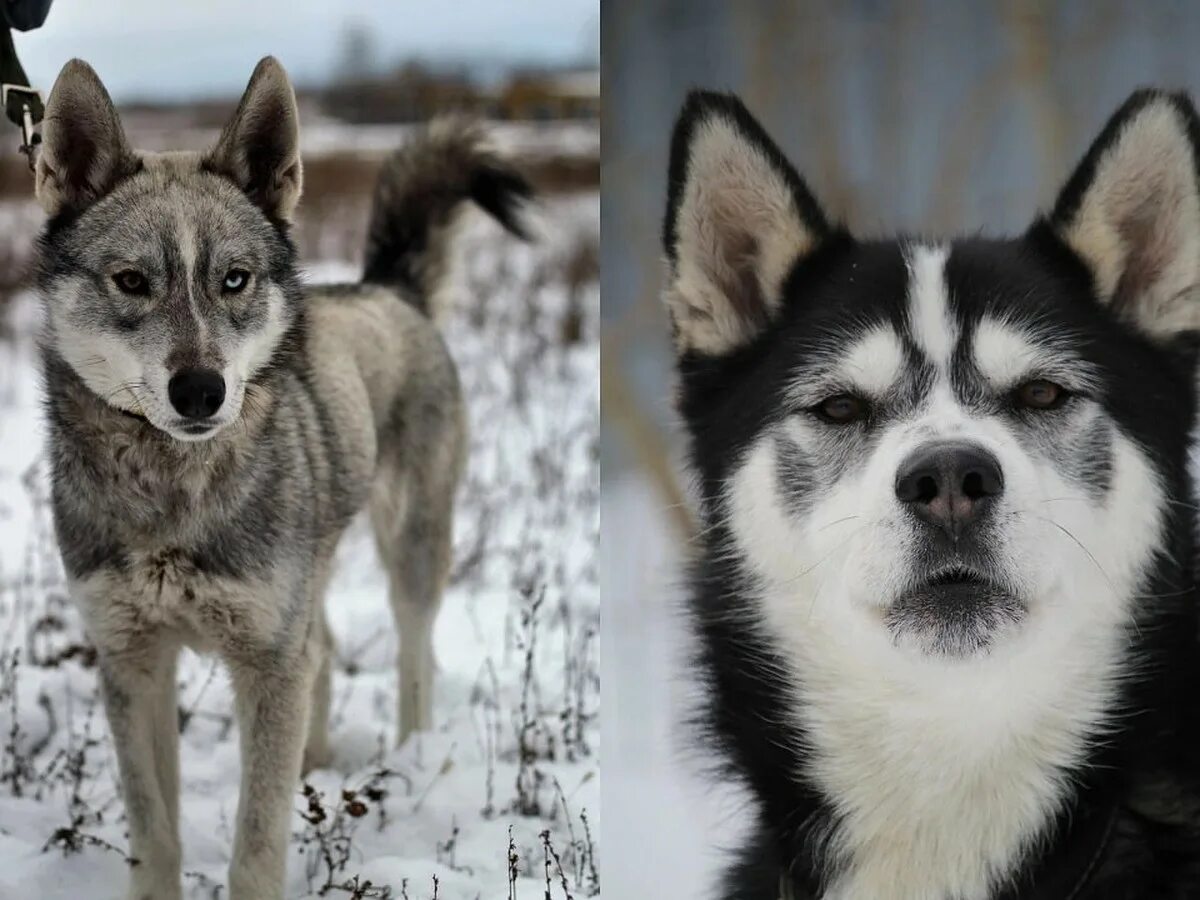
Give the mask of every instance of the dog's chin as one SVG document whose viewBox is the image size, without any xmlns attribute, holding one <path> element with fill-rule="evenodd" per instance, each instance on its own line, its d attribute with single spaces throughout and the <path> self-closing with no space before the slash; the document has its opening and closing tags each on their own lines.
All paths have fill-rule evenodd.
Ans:
<svg viewBox="0 0 1200 900">
<path fill-rule="evenodd" d="M 1018 629 L 1027 612 L 1026 602 L 999 581 L 966 569 L 948 569 L 915 585 L 896 598 L 884 612 L 884 622 L 897 646 L 908 647 L 925 655 L 950 659 L 967 659 L 989 653 L 995 644 Z"/>
<path fill-rule="evenodd" d="M 202 443 L 210 440 L 220 433 L 228 423 L 221 421 L 211 421 L 197 422 L 181 421 L 161 425 L 151 422 L 159 429 L 175 440 L 185 443 Z"/>
</svg>

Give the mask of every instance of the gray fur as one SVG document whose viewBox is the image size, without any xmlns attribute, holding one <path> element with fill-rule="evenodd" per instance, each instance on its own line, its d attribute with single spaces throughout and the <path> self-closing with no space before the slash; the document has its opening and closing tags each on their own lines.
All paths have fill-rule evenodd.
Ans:
<svg viewBox="0 0 1200 900">
<path fill-rule="evenodd" d="M 434 122 L 417 140 L 385 162 L 377 184 L 374 206 L 369 225 L 364 270 L 364 281 L 401 287 L 411 292 L 419 307 L 428 313 L 446 267 L 449 236 L 456 212 L 469 199 L 493 215 L 507 230 L 520 237 L 527 236 L 519 214 L 521 202 L 531 196 L 531 188 L 511 166 L 489 146 L 483 131 L 471 120 L 449 118 Z"/>
<path fill-rule="evenodd" d="M 450 566 L 453 498 L 466 453 L 464 411 L 455 367 L 417 292 L 437 287 L 431 276 L 397 289 L 370 283 L 302 291 L 286 224 L 301 188 L 294 100 L 282 67 L 269 58 L 258 66 L 237 113 L 213 153 L 154 155 L 129 151 L 112 105 L 91 68 L 76 60 L 65 68 L 49 100 L 47 144 L 39 190 L 51 217 L 41 240 L 39 283 L 47 317 L 42 343 L 56 529 L 72 592 L 99 655 L 101 682 L 122 776 L 133 858 L 130 898 L 180 898 L 175 660 L 182 645 L 220 654 L 232 673 L 242 748 L 242 785 L 229 887 L 231 900 L 282 900 L 288 833 L 299 774 L 330 759 L 326 728 L 332 643 L 321 605 L 337 541 L 354 514 L 369 509 L 401 637 L 398 740 L 432 725 L 432 627 Z M 163 388 L 173 371 L 197 364 L 222 372 L 230 390 L 202 439 L 179 430 Z M 423 233 L 437 232 L 459 195 L 444 207 L 391 209 L 386 204 L 415 202 L 405 179 L 429 185 L 422 152 L 399 151 L 374 214 L 373 260 L 380 264 L 382 222 L 439 217 Z M 441 271 L 444 240 L 410 243 L 396 235 L 386 244 L 406 272 Z M 131 297 L 114 287 L 113 269 L 134 266 L 149 277 L 148 295 Z M 250 284 L 234 297 L 222 291 L 222 276 L 232 264 L 251 272 Z M 473 166 L 472 142 L 453 157 L 458 165 Z M 113 158 L 122 165 L 99 180 L 92 173 Z M 80 121 L 80 97 L 100 106 Z"/>
</svg>

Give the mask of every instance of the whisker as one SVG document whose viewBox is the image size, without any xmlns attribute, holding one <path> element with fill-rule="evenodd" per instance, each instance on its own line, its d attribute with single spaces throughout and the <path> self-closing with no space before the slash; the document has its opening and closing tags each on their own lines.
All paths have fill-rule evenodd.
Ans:
<svg viewBox="0 0 1200 900">
<path fill-rule="evenodd" d="M 851 521 L 862 517 L 859 515 L 852 515 L 837 519 L 832 521 L 816 529 L 815 528 L 815 533 L 821 533 L 829 528 L 844 522 Z"/>
<path fill-rule="evenodd" d="M 827 561 L 835 554 L 843 548 L 849 541 L 868 528 L 878 525 L 878 522 L 868 522 L 853 531 L 849 534 L 816 563 L 792 577 L 780 582 L 779 586 L 787 586 L 811 573 Z"/>
</svg>

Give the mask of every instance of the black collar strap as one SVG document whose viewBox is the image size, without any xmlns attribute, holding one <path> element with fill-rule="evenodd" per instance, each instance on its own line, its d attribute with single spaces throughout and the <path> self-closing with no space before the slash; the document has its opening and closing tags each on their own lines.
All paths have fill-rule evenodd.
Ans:
<svg viewBox="0 0 1200 900">
<path fill-rule="evenodd" d="M 4 107 L 7 118 L 18 127 L 24 126 L 24 108 L 28 107 L 32 122 L 35 126 L 42 121 L 44 110 L 40 95 L 31 88 L 29 80 L 18 59 L 11 32 L 0 23 L 0 84 L 7 85 Z"/>
</svg>

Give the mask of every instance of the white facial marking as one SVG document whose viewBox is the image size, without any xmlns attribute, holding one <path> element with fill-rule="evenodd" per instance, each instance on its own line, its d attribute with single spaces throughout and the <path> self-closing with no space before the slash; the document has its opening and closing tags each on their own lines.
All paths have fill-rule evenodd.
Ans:
<svg viewBox="0 0 1200 900">
<path fill-rule="evenodd" d="M 830 391 L 846 391 L 870 397 L 885 395 L 902 376 L 905 363 L 904 349 L 899 337 L 888 325 L 877 325 L 851 341 L 848 347 L 842 347 L 846 341 L 839 339 L 827 367 L 821 371 L 818 378 L 807 372 L 788 386 L 785 394 L 786 402 L 797 408 L 808 408 L 824 399 Z"/>
<path fill-rule="evenodd" d="M 231 358 L 227 373 L 227 380 L 231 375 L 243 384 L 255 375 L 263 366 L 267 364 L 274 353 L 289 324 L 284 314 L 285 298 L 281 289 L 272 284 L 266 294 L 267 316 L 265 324 L 256 332 L 248 336 L 236 349 Z"/>
<path fill-rule="evenodd" d="M 946 317 L 942 251 L 918 250 L 911 260 L 910 318 L 920 347 L 944 368 L 917 411 L 881 426 L 870 449 L 834 479 L 822 479 L 799 512 L 780 486 L 780 453 L 797 453 L 818 463 L 828 451 L 829 427 L 799 414 L 785 418 L 750 445 L 728 476 L 723 502 L 737 557 L 759 587 L 749 625 L 769 635 L 790 670 L 795 695 L 786 708 L 805 736 L 803 777 L 814 781 L 836 807 L 840 821 L 829 842 L 832 859 L 847 868 L 825 893 L 825 900 L 958 898 L 985 900 L 1018 857 L 1044 835 L 1067 794 L 1066 775 L 1104 733 L 1125 668 L 1126 635 L 1145 572 L 1161 542 L 1163 491 L 1145 451 L 1114 427 L 1109 491 L 1101 497 L 1087 494 L 1053 462 L 1028 452 L 1007 416 L 979 414 L 963 406 L 949 386 L 948 369 L 959 334 Z M 895 476 L 903 459 L 922 442 L 948 438 L 976 443 L 997 457 L 1006 479 L 1000 507 L 1004 524 L 993 540 L 998 575 L 1007 579 L 1028 607 L 1025 618 L 984 653 L 967 658 L 942 658 L 894 642 L 881 616 L 912 574 L 918 533 L 894 495 Z M 1074 364 L 1018 326 L 989 318 L 977 330 L 973 350 L 978 367 L 995 384 Z M 838 371 L 882 385 L 903 374 L 885 331 L 871 330 L 849 347 Z"/>
<path fill-rule="evenodd" d="M 1002 391 L 1013 388 L 1028 378 L 1045 378 L 1061 382 L 1071 389 L 1084 390 L 1093 386 L 1094 370 L 1092 366 L 1078 359 L 1063 347 L 1054 347 L 1055 339 L 1033 333 L 1028 328 L 993 317 L 981 318 L 975 331 L 972 349 L 975 365 L 995 390 Z"/>
<path fill-rule="evenodd" d="M 142 361 L 122 340 L 115 336 L 77 328 L 64 321 L 57 324 L 55 329 L 57 349 L 62 357 L 82 379 L 89 389 L 111 406 L 145 416 L 149 390 L 144 379 Z"/>
<path fill-rule="evenodd" d="M 879 326 L 869 331 L 850 347 L 840 368 L 846 382 L 869 396 L 882 394 L 892 387 L 901 376 L 904 364 L 904 351 L 899 339 L 890 327 Z"/>
<path fill-rule="evenodd" d="M 177 211 L 175 218 L 175 239 L 183 262 L 185 289 L 190 312 L 198 332 L 198 341 L 202 347 L 209 330 L 194 290 L 198 241 L 189 216 L 182 209 Z"/>
<path fill-rule="evenodd" d="M 975 331 L 973 350 L 975 364 L 986 379 L 997 387 L 1010 386 L 1030 372 L 1036 371 L 1045 364 L 1045 355 L 1026 331 L 990 316 L 981 320 Z"/>
<path fill-rule="evenodd" d="M 909 289 L 909 316 L 911 332 L 917 344 L 935 366 L 943 370 L 948 366 L 953 349 L 958 339 L 958 328 L 950 315 L 944 275 L 945 264 L 949 255 L 949 247 L 914 245 L 908 249 Z"/>
</svg>

